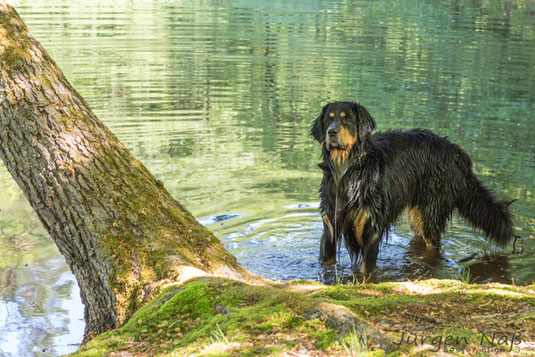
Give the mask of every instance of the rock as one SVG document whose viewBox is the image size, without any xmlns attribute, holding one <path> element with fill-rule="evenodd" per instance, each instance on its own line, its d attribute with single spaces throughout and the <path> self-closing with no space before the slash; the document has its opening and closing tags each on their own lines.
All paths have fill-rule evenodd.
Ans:
<svg viewBox="0 0 535 357">
<path fill-rule="evenodd" d="M 232 313 L 234 313 L 235 312 L 225 307 L 218 304 L 216 304 L 215 307 L 215 312 L 218 313 L 225 315 Z"/>
</svg>

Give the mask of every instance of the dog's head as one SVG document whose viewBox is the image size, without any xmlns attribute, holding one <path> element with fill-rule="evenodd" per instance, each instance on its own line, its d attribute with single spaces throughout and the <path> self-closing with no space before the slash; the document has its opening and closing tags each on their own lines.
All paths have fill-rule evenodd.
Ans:
<svg viewBox="0 0 535 357">
<path fill-rule="evenodd" d="M 355 144 L 359 145 L 365 141 L 370 135 L 376 125 L 374 120 L 363 106 L 353 102 L 334 102 L 324 106 L 321 113 L 315 121 L 311 129 L 312 136 L 321 144 L 325 143 L 326 149 L 333 153 L 333 150 L 340 151 L 349 152 Z"/>
</svg>

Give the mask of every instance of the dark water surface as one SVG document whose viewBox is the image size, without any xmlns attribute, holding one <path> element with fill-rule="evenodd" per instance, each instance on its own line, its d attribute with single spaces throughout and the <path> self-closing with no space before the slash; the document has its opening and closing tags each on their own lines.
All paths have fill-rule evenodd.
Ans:
<svg viewBox="0 0 535 357">
<path fill-rule="evenodd" d="M 535 246 L 533 220 L 535 213 L 535 6 L 532 0 L 444 1 L 173 1 L 12 1 L 27 24 L 96 113 L 131 150 L 200 221 L 214 231 L 243 265 L 255 272 L 279 280 L 302 278 L 331 282 L 350 276 L 350 261 L 345 251 L 337 269 L 323 269 L 316 261 L 322 226 L 318 212 L 319 148 L 308 135 L 312 120 L 318 115 L 322 105 L 333 100 L 356 100 L 369 109 L 381 129 L 427 127 L 461 145 L 473 157 L 476 172 L 490 188 L 509 198 L 519 199 L 512 207 L 526 249 L 522 255 L 512 254 L 510 246 L 499 251 L 485 241 L 485 237 L 454 218 L 443 238 L 442 258 L 430 265 L 408 249 L 411 233 L 404 221 L 398 224 L 379 255 L 380 281 L 430 278 L 459 278 L 461 268 L 470 266 L 473 277 L 481 282 L 494 281 L 521 284 L 535 281 Z M 83 312 L 77 285 L 65 262 L 4 167 L 0 163 L 0 356 L 56 355 L 75 350 L 83 332 Z"/>
</svg>

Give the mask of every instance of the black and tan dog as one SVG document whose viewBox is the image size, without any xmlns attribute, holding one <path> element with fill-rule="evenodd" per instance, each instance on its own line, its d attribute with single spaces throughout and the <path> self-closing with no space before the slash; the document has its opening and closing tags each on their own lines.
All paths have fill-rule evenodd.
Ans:
<svg viewBox="0 0 535 357">
<path fill-rule="evenodd" d="M 363 106 L 352 102 L 335 102 L 325 106 L 311 128 L 311 134 L 322 146 L 323 162 L 319 165 L 324 174 L 320 190 L 321 198 L 320 208 L 324 224 L 324 231 L 321 241 L 319 260 L 327 266 L 336 262 L 336 249 L 342 237 L 353 261 L 361 260 L 361 273 L 371 273 L 375 270 L 379 246 L 382 238 L 402 212 L 406 212 L 409 225 L 415 234 L 415 240 L 423 241 L 428 249 L 433 250 L 440 246 L 440 238 L 454 209 L 475 227 L 485 232 L 489 238 L 502 247 L 513 237 L 513 229 L 510 215 L 507 208 L 510 202 L 496 199 L 493 195 L 473 174 L 471 158 L 457 145 L 427 130 L 393 131 L 371 133 L 375 127 L 374 120 Z"/>
</svg>

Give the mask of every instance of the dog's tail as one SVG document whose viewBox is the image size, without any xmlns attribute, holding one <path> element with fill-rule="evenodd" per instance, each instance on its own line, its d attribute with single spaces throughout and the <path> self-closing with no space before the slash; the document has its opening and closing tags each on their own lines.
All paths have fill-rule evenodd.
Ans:
<svg viewBox="0 0 535 357">
<path fill-rule="evenodd" d="M 503 247 L 511 240 L 514 235 L 512 222 L 508 207 L 513 201 L 498 200 L 481 182 L 478 178 L 470 172 L 467 181 L 467 188 L 463 195 L 457 200 L 457 207 L 460 215 L 466 219 L 476 228 L 480 229 L 485 232 L 487 236 L 498 245 Z"/>
</svg>

